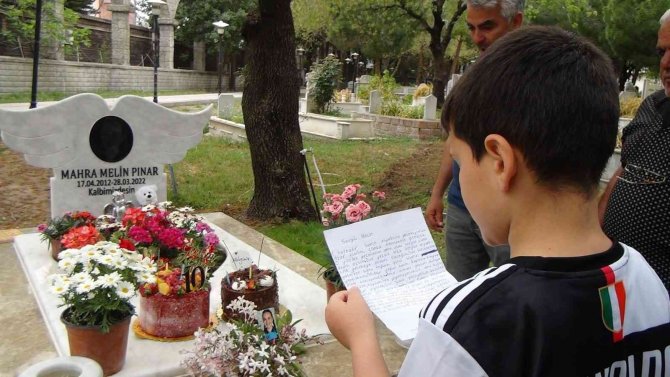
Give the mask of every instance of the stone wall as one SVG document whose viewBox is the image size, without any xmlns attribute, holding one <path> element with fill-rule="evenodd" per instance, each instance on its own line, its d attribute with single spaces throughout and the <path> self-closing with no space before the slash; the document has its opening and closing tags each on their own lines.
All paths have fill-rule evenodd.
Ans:
<svg viewBox="0 0 670 377">
<path fill-rule="evenodd" d="M 120 66 L 108 64 L 90 63 L 82 63 L 41 59 L 39 69 L 38 91 L 55 91 L 69 93 L 77 93 L 100 90 L 136 90 L 153 91 L 153 67 Z M 203 72 L 174 69 L 164 69 L 160 68 L 158 74 L 158 90 L 179 90 L 190 89 L 210 91 L 215 91 L 217 87 L 217 72 Z M 31 88 L 32 68 L 32 59 L 0 56 L 0 93 L 29 92 Z M 228 82 L 225 74 L 222 82 Z"/>
<path fill-rule="evenodd" d="M 375 136 L 400 136 L 418 139 L 424 139 L 442 137 L 447 137 L 440 125 L 439 120 L 410 119 L 397 117 L 387 116 L 365 113 L 356 113 L 354 117 L 373 120 L 373 125 Z"/>
</svg>

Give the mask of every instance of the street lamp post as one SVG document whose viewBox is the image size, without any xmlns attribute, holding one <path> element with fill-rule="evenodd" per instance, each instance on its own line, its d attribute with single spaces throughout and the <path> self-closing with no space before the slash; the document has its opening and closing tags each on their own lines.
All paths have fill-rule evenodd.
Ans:
<svg viewBox="0 0 670 377">
<path fill-rule="evenodd" d="M 220 95 L 222 91 L 222 81 L 223 59 L 223 47 L 222 43 L 225 26 L 226 27 L 230 25 L 220 20 L 213 23 L 216 28 L 219 40 L 218 41 L 218 63 L 217 67 L 218 75 L 217 84 L 218 94 Z"/>
<path fill-rule="evenodd" d="M 353 61 L 354 67 L 353 89 L 354 97 L 356 94 L 356 81 L 358 69 L 358 62 L 357 62 L 359 55 L 359 54 L 355 52 L 351 54 L 351 57 Z"/>
<path fill-rule="evenodd" d="M 151 6 L 153 22 L 152 29 L 152 39 L 153 69 L 153 102 L 158 103 L 158 74 L 160 47 L 160 35 L 158 21 L 161 11 L 161 7 L 167 4 L 163 1 L 159 0 L 149 0 L 148 2 Z"/>
<path fill-rule="evenodd" d="M 348 82 L 349 71 L 350 72 L 354 73 L 353 72 L 350 66 L 352 59 L 348 57 L 344 59 L 346 63 L 345 68 L 345 82 L 347 82 L 347 89 L 349 89 Z M 352 88 L 353 90 L 353 85 Z M 353 81 L 352 82 L 353 84 Z"/>
<path fill-rule="evenodd" d="M 36 4 L 35 17 L 35 32 L 34 37 L 33 60 L 32 85 L 31 90 L 31 96 L 30 109 L 36 108 L 37 102 L 37 91 L 38 77 L 39 57 L 40 51 L 41 29 L 42 1 L 43 0 L 37 0 Z"/>
<path fill-rule="evenodd" d="M 304 83 L 304 75 L 303 58 L 305 50 L 301 47 L 298 47 L 297 51 L 298 57 L 299 70 L 300 78 L 300 85 L 301 87 Z"/>
</svg>

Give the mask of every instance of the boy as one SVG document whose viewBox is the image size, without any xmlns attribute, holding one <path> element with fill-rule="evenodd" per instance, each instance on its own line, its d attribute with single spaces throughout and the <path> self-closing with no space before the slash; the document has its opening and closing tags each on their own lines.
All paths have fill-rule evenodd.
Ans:
<svg viewBox="0 0 670 377">
<path fill-rule="evenodd" d="M 419 314 L 419 330 L 400 371 L 400 376 L 614 376 L 667 375 L 670 362 L 670 297 L 657 276 L 636 250 L 610 240 L 600 229 L 597 213 L 599 177 L 614 149 L 618 115 L 618 90 L 610 60 L 588 41 L 557 28 L 531 27 L 514 31 L 501 39 L 460 79 L 443 108 L 442 125 L 450 131 L 450 153 L 461 166 L 460 177 L 465 203 L 481 229 L 484 240 L 491 244 L 510 243 L 512 257 L 507 264 L 484 271 L 437 294 Z M 354 375 L 362 377 L 389 376 L 376 338 L 373 316 L 356 288 L 333 295 L 326 309 L 326 320 L 334 336 L 352 352 Z"/>
</svg>

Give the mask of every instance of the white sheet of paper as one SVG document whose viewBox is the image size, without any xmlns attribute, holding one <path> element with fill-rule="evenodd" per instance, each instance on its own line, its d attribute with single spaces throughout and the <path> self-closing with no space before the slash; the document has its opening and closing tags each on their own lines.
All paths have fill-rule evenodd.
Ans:
<svg viewBox="0 0 670 377">
<path fill-rule="evenodd" d="M 414 338 L 418 325 L 418 312 L 439 292 L 457 281 L 446 271 L 419 207 L 373 218 L 360 222 L 324 231 L 324 235 L 335 264 L 345 285 L 349 287 L 356 286 L 360 289 L 371 310 L 397 337 L 404 341 Z"/>
</svg>

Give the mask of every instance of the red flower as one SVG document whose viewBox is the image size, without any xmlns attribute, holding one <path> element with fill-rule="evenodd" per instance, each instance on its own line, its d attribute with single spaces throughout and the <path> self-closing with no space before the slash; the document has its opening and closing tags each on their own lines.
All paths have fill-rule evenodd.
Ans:
<svg viewBox="0 0 670 377">
<path fill-rule="evenodd" d="M 135 251 L 135 247 L 134 243 L 130 240 L 125 238 L 121 239 L 120 238 L 119 245 L 120 247 L 126 249 L 126 250 Z"/>
<path fill-rule="evenodd" d="M 74 228 L 73 228 L 66 233 L 61 239 L 61 243 L 68 248 L 80 248 L 86 245 L 92 245 L 98 242 L 101 238 L 99 233 L 94 226 L 90 225 L 86 225 Z"/>
</svg>

